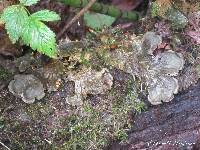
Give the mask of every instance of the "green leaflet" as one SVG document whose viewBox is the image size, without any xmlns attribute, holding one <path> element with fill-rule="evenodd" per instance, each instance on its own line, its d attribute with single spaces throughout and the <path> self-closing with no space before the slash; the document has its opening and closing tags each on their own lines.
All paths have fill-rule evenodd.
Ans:
<svg viewBox="0 0 200 150">
<path fill-rule="evenodd" d="M 112 25 L 112 24 L 116 19 L 113 17 L 107 15 L 96 13 L 95 13 L 88 12 L 84 13 L 84 20 L 87 26 L 94 29 L 101 29 L 106 26 L 108 27 Z"/>
<path fill-rule="evenodd" d="M 34 18 L 30 17 L 28 22 L 27 23 L 24 27 L 24 31 L 22 37 L 22 38 L 26 45 L 30 45 L 33 50 L 36 50 L 47 55 L 51 57 L 56 57 L 56 43 L 55 36 L 56 36 L 54 32 L 49 29 L 45 24 L 38 20 Z"/>
<path fill-rule="evenodd" d="M 30 14 L 26 8 L 25 7 L 25 6 L 29 6 L 38 2 L 40 0 L 20 0 L 21 5 L 20 3 L 19 5 L 14 5 L 10 6 L 3 10 L 3 15 L 2 13 L 0 21 L 1 20 L 5 23 L 5 27 L 10 38 L 13 43 L 16 43 L 21 38 L 25 45 L 30 45 L 31 48 L 49 56 L 55 58 L 57 53 L 56 46 L 56 44 L 55 33 L 48 28 L 42 21 L 53 21 L 58 20 L 61 18 L 55 12 L 47 10 L 42 10 L 32 14 L 33 15 L 28 15 Z"/>
<path fill-rule="evenodd" d="M 17 5 L 12 5 L 12 6 L 5 8 L 1 17 L 2 21 L 5 23 L 5 27 L 8 33 L 10 38 L 13 43 L 16 43 L 17 39 L 18 41 L 23 32 L 23 28 L 28 19 L 28 15 L 27 12 L 23 6 Z"/>
<path fill-rule="evenodd" d="M 39 0 L 19 0 L 21 4 L 25 5 L 26 6 L 30 6 L 37 3 Z"/>
<path fill-rule="evenodd" d="M 39 11 L 35 13 L 34 13 L 30 16 L 37 19 L 37 20 L 44 21 L 55 21 L 60 20 L 60 16 L 54 12 L 52 11 L 46 10 L 43 10 Z"/>
</svg>

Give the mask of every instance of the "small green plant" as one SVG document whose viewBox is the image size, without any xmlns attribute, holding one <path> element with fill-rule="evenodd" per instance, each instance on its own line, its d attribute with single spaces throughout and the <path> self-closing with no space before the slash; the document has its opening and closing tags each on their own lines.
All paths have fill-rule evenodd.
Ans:
<svg viewBox="0 0 200 150">
<path fill-rule="evenodd" d="M 57 53 L 56 48 L 56 44 L 55 33 L 48 28 L 43 22 L 44 21 L 48 22 L 49 21 L 55 21 L 60 20 L 60 19 L 59 15 L 52 11 L 47 10 L 43 10 L 36 12 L 32 14 L 27 10 L 26 6 L 30 6 L 37 3 L 40 0 L 18 0 L 21 2 L 17 5 L 13 5 L 8 7 L 4 9 L 2 14 L 1 16 L 1 20 L 5 23 L 5 27 L 10 38 L 12 42 L 12 43 L 16 43 L 18 40 L 22 40 L 22 42 L 26 45 L 30 46 L 33 50 L 36 50 L 48 56 L 55 58 Z"/>
</svg>

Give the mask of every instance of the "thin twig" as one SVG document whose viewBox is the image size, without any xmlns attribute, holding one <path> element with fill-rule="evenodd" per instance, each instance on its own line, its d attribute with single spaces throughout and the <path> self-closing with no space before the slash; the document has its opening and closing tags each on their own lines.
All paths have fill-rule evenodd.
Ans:
<svg viewBox="0 0 200 150">
<path fill-rule="evenodd" d="M 2 146 L 8 150 L 12 150 L 10 148 L 5 145 L 5 144 L 0 141 L 0 143 Z"/>
<path fill-rule="evenodd" d="M 82 9 L 81 10 L 78 14 L 74 16 L 70 22 L 66 24 L 59 34 L 57 35 L 57 39 L 61 39 L 60 38 L 72 24 L 78 20 L 87 10 L 88 12 L 88 10 L 96 1 L 97 0 L 92 0 Z"/>
</svg>

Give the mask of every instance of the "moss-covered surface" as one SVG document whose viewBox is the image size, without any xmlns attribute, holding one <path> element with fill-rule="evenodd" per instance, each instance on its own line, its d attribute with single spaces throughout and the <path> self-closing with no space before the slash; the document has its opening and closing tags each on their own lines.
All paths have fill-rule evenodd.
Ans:
<svg viewBox="0 0 200 150">
<path fill-rule="evenodd" d="M 0 66 L 0 80 L 6 80 L 9 76 L 10 78 L 11 73 L 7 70 Z"/>
<path fill-rule="evenodd" d="M 60 83 L 57 92 L 46 93 L 45 98 L 32 104 L 26 104 L 19 98 L 14 97 L 6 88 L 0 94 L 0 141 L 11 149 L 23 150 L 26 149 L 42 149 L 85 150 L 99 150 L 106 146 L 112 140 L 117 139 L 123 142 L 126 142 L 127 136 L 127 132 L 131 126 L 132 118 L 132 114 L 139 113 L 146 108 L 146 105 L 138 99 L 138 92 L 140 85 L 138 80 L 134 79 L 133 76 L 114 67 L 118 63 L 109 59 L 109 51 L 122 50 L 129 50 L 130 46 L 128 39 L 129 37 L 118 30 L 109 30 L 100 34 L 90 35 L 90 42 L 86 41 L 87 46 L 83 49 L 79 50 L 75 53 L 64 55 L 60 61 L 63 63 L 63 72 L 58 73 L 63 75 Z M 105 93 L 95 95 L 89 94 L 83 98 L 83 104 L 78 106 L 72 106 L 66 102 L 66 96 L 73 95 L 74 93 L 73 85 L 70 82 L 64 81 L 69 71 L 78 72 L 85 67 L 90 67 L 97 71 L 106 68 L 108 69 L 113 78 L 113 83 L 112 88 Z M 47 69 L 52 70 L 52 65 L 48 65 L 44 67 Z M 2 72 L 1 76 L 5 78 L 6 73 Z M 91 44 L 94 40 L 96 44 Z M 3 148 L 1 144 L 0 143 L 0 148 Z M 60 67 L 58 62 L 59 65 L 54 67 Z"/>
<path fill-rule="evenodd" d="M 131 119 L 129 116 L 130 111 L 135 109 L 138 113 L 146 107 L 142 102 L 137 102 L 135 92 L 130 85 L 130 79 L 124 77 L 123 85 L 118 83 L 105 95 L 99 95 L 97 96 L 91 95 L 86 98 L 82 107 L 80 108 L 67 106 L 61 96 L 63 93 L 61 88 L 59 91 L 49 95 L 41 101 L 28 105 L 25 104 L 19 99 L 14 98 L 7 90 L 3 91 L 0 100 L 1 115 L 0 118 L 0 140 L 5 144 L 12 149 L 31 149 L 34 147 L 37 149 L 75 149 L 79 150 L 92 149 L 101 149 L 104 145 L 105 147 L 110 139 L 119 139 L 125 142 L 127 136 L 126 131 L 130 128 Z"/>
<path fill-rule="evenodd" d="M 0 92 L 0 141 L 11 149 L 21 150 L 28 149 L 42 149 L 47 150 L 51 149 L 66 150 L 99 150 L 106 146 L 111 141 L 117 139 L 122 142 L 126 142 L 127 138 L 127 133 L 129 130 L 133 121 L 133 116 L 147 109 L 147 105 L 141 100 L 142 95 L 139 95 L 141 88 L 141 81 L 137 76 L 137 72 L 127 71 L 125 65 L 137 67 L 137 63 L 127 61 L 126 58 L 130 58 L 129 52 L 133 49 L 132 41 L 134 36 L 130 34 L 125 34 L 117 29 L 114 30 L 106 30 L 100 33 L 89 34 L 85 42 L 86 46 L 75 51 L 69 54 L 68 52 L 54 65 L 51 64 L 44 66 L 50 76 L 52 75 L 53 82 L 55 73 L 56 80 L 61 77 L 56 91 L 50 93 L 46 92 L 45 98 L 32 104 L 26 104 L 19 98 L 14 97 L 6 88 Z M 74 91 L 74 83 L 65 81 L 67 76 L 72 71 L 78 74 L 82 69 L 90 67 L 97 71 L 98 71 L 105 67 L 113 77 L 113 81 L 112 88 L 104 93 L 95 95 L 93 94 L 87 94 L 83 99 L 83 105 L 72 106 L 66 102 L 66 97 L 76 94 Z M 0 76 L 3 80 L 9 75 L 7 71 L 2 69 Z M 126 54 L 120 59 L 113 57 L 116 53 Z M 33 68 L 28 70 L 28 73 L 34 73 L 38 70 Z M 58 73 L 51 71 L 57 69 L 62 67 Z M 146 89 L 142 89 L 144 94 Z M 3 147 L 0 143 L 0 148 L 4 148 Z M 76 44 L 74 49 L 77 50 Z M 176 42 L 173 46 L 176 47 Z"/>
</svg>

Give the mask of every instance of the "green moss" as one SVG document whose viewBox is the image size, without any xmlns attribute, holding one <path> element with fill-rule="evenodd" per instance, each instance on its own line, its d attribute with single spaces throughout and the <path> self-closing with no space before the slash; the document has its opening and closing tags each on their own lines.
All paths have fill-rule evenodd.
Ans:
<svg viewBox="0 0 200 150">
<path fill-rule="evenodd" d="M 134 109 L 139 113 L 146 108 L 143 102 L 137 101 L 138 97 L 134 90 L 132 81 L 130 81 L 127 86 L 127 90 L 124 95 L 116 91 L 119 89 L 112 89 L 109 94 L 114 96 L 108 97 L 101 101 L 99 106 L 92 106 L 87 98 L 84 102 L 83 107 L 78 110 L 77 109 L 73 110 L 80 113 L 75 113 L 68 117 L 63 120 L 64 128 L 63 128 L 57 132 L 57 137 L 64 139 L 66 140 L 61 147 L 57 147 L 58 149 L 77 150 L 100 150 L 107 145 L 110 140 L 118 139 L 123 142 L 126 142 L 128 136 L 126 131 L 129 130 L 131 126 L 131 118 L 129 118 L 129 112 Z"/>
<path fill-rule="evenodd" d="M 11 74 L 8 70 L 5 69 L 0 66 L 0 80 L 3 80 L 8 78 Z"/>
<path fill-rule="evenodd" d="M 13 147 L 14 147 L 18 150 L 23 150 L 24 148 L 24 147 L 21 141 L 15 140 L 13 142 Z"/>
<path fill-rule="evenodd" d="M 18 149 L 26 149 L 26 145 L 32 147 L 36 146 L 36 149 L 44 149 L 45 145 L 48 149 L 71 150 L 99 150 L 108 144 L 110 140 L 118 139 L 124 142 L 126 141 L 128 136 L 127 133 L 131 126 L 131 122 L 130 111 L 135 110 L 138 114 L 147 107 L 142 102 L 138 100 L 137 90 L 134 86 L 135 83 L 130 76 L 130 81 L 126 81 L 118 87 L 113 86 L 112 90 L 107 92 L 103 97 L 98 104 L 93 104 L 92 100 L 86 98 L 82 107 L 68 107 L 64 101 L 60 104 L 58 106 L 66 105 L 66 108 L 58 107 L 61 112 L 64 110 L 70 113 L 65 116 L 58 114 L 55 115 L 55 111 L 53 109 L 54 104 L 50 103 L 47 97 L 43 100 L 48 103 L 38 102 L 28 105 L 23 105 L 21 109 L 30 117 L 28 122 L 24 123 L 16 120 L 11 119 L 5 124 L 3 119 L 0 118 L 0 130 L 2 123 L 8 129 L 7 133 L 11 135 L 11 140 Z M 113 36 L 105 34 L 108 36 L 108 40 L 97 42 L 91 47 L 83 50 L 79 56 L 80 57 L 75 57 L 73 52 L 72 56 L 81 64 L 88 66 L 99 68 L 118 65 L 119 61 L 116 59 L 110 59 L 109 54 L 110 50 L 108 45 L 119 43 L 120 39 L 115 40 L 114 38 L 122 35 L 120 30 L 118 31 L 112 31 Z M 126 50 L 127 47 L 123 48 L 123 41 L 117 50 Z M 50 135 L 46 138 L 42 135 L 46 134 L 46 129 Z M 92 60 L 88 59 L 88 54 L 92 57 Z M 58 102 L 56 100 L 55 105 L 57 106 Z M 51 117 L 55 117 L 55 119 L 51 120 Z M 64 86 L 59 88 L 62 90 Z M 53 123 L 56 123 L 55 127 Z M 60 102 L 64 99 L 58 101 Z"/>
<path fill-rule="evenodd" d="M 34 103 L 30 105 L 27 105 L 25 109 L 26 109 L 27 114 L 34 120 L 38 120 L 44 118 L 49 115 L 53 112 L 53 110 L 48 104 L 44 104 L 39 102 L 38 103 Z"/>
<path fill-rule="evenodd" d="M 66 128 L 61 130 L 60 132 L 69 138 L 64 144 L 63 143 L 62 149 L 75 150 L 75 149 L 79 150 L 92 149 L 99 149 L 107 143 L 107 134 L 105 131 L 106 128 L 104 123 L 102 122 L 100 113 L 95 111 L 90 105 L 85 104 L 84 109 L 84 113 L 88 113 L 87 116 L 82 117 L 77 115 L 73 115 L 66 119 Z"/>
<path fill-rule="evenodd" d="M 147 107 L 145 103 L 139 100 L 138 99 L 137 89 L 135 84 L 141 84 L 136 82 L 138 81 L 133 82 L 132 80 L 129 80 L 128 84 L 127 89 L 126 99 L 128 99 L 130 103 L 131 104 L 127 104 L 129 105 L 136 110 L 137 113 L 141 113 L 143 111 L 147 109 Z"/>
<path fill-rule="evenodd" d="M 124 131 L 126 130 L 117 130 L 117 132 L 116 130 L 114 134 L 116 138 L 124 142 L 127 140 L 128 136 L 128 134 Z"/>
</svg>

